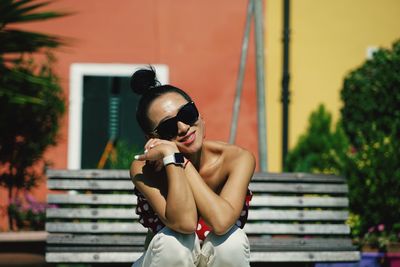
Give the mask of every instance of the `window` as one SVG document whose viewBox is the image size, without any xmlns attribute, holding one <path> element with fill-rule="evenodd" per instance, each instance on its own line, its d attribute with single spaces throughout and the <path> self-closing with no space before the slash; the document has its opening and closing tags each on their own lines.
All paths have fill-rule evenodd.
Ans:
<svg viewBox="0 0 400 267">
<path fill-rule="evenodd" d="M 135 112 L 138 101 L 138 96 L 133 93 L 129 87 L 129 79 L 133 72 L 139 68 L 147 66 L 145 65 L 103 64 L 72 64 L 71 69 L 69 115 L 68 160 L 68 169 L 79 169 L 96 168 L 102 154 L 108 141 L 113 133 L 117 133 L 117 140 L 123 140 L 129 144 L 136 146 L 140 149 L 144 143 L 144 137 L 136 121 Z M 168 83 L 168 68 L 164 65 L 153 65 L 156 69 L 158 78 L 162 84 Z"/>
</svg>

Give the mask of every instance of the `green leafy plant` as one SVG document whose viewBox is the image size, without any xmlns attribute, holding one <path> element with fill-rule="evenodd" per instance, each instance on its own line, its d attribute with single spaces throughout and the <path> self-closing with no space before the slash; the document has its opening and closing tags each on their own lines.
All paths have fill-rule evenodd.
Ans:
<svg viewBox="0 0 400 267">
<path fill-rule="evenodd" d="M 65 108 L 63 93 L 58 81 L 52 70 L 52 66 L 55 60 L 49 49 L 55 48 L 63 44 L 60 38 L 44 34 L 20 30 L 15 27 L 17 23 L 51 19 L 66 15 L 66 13 L 39 11 L 50 2 L 40 2 L 33 0 L 2 0 L 0 7 L 0 128 L 0 178 L 0 185 L 7 188 L 11 205 L 17 203 L 21 190 L 29 189 L 36 185 L 44 173 L 36 165 L 41 162 L 44 151 L 50 146 L 56 144 L 60 119 L 64 112 Z M 9 225 L 12 230 L 16 219 L 12 212 L 15 206 L 8 209 Z"/>
<path fill-rule="evenodd" d="M 392 233 L 394 226 L 400 222 L 400 200 L 399 196 L 400 188 L 400 114 L 399 108 L 400 104 L 400 40 L 393 45 L 392 49 L 381 49 L 374 53 L 373 58 L 367 61 L 361 66 L 347 75 L 344 81 L 341 96 L 344 104 L 341 110 L 343 128 L 351 143 L 354 148 L 352 154 L 350 154 L 347 166 L 343 174 L 348 178 L 350 193 L 350 209 L 361 217 L 361 236 L 369 234 L 368 230 L 377 225 L 384 225 L 386 233 Z"/>
<path fill-rule="evenodd" d="M 285 171 L 296 172 L 327 173 L 326 174 L 342 174 L 346 164 L 347 154 L 349 150 L 349 143 L 339 122 L 333 130 L 332 123 L 332 116 L 322 104 L 316 109 L 318 110 L 313 111 L 309 118 L 309 125 L 305 134 L 301 135 L 295 147 L 287 155 L 285 167 Z"/>
</svg>

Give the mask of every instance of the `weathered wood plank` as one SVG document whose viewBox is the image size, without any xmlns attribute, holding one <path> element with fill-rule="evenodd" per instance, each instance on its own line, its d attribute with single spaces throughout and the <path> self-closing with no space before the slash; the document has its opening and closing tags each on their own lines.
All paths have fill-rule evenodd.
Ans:
<svg viewBox="0 0 400 267">
<path fill-rule="evenodd" d="M 250 210 L 248 220 L 280 220 L 311 221 L 343 221 L 347 219 L 348 215 L 348 211 L 315 211 L 307 210 L 309 211 L 295 210 L 281 210 L 264 209 L 260 210 Z M 70 219 L 74 218 L 93 219 L 137 219 L 140 217 L 135 213 L 134 209 L 112 208 L 48 208 L 46 212 L 46 218 L 63 218 Z"/>
<path fill-rule="evenodd" d="M 339 183 L 346 183 L 346 179 L 343 177 L 332 175 L 319 174 L 297 173 L 255 173 L 253 176 L 252 181 L 266 181 L 309 182 Z M 100 170 L 96 169 L 88 170 L 64 170 L 49 169 L 45 172 L 49 179 L 57 178 L 82 179 L 92 178 L 97 179 L 109 179 L 113 178 L 122 179 L 130 179 L 129 170 Z"/>
<path fill-rule="evenodd" d="M 309 251 L 311 252 L 250 252 L 250 261 L 253 262 L 350 262 L 359 261 L 360 257 L 360 253 L 356 251 L 347 251 L 315 252 Z"/>
<path fill-rule="evenodd" d="M 131 194 L 114 194 L 116 195 L 110 194 L 49 194 L 47 198 L 49 204 L 82 204 L 99 205 L 103 204 L 112 205 L 137 205 L 137 199 L 135 195 Z"/>
<path fill-rule="evenodd" d="M 257 223 L 247 222 L 244 228 L 245 232 L 249 234 L 297 234 L 302 235 L 306 234 L 313 235 L 327 234 L 332 235 L 347 235 L 351 232 L 349 226 L 342 224 L 295 224 L 273 223 Z"/>
<path fill-rule="evenodd" d="M 342 261 L 347 262 L 358 261 L 360 257 L 359 252 L 351 251 L 345 251 L 341 252 L 250 252 L 250 258 L 251 262 L 325 262 L 335 262 Z M 50 252 L 46 254 L 46 262 L 75 263 L 108 263 L 121 262 L 132 263 L 138 259 L 142 254 L 141 252 L 118 252 L 100 253 L 86 252 L 82 253 L 74 252 Z"/>
<path fill-rule="evenodd" d="M 108 179 L 112 178 L 125 179 L 130 179 L 129 170 L 107 170 L 93 169 L 77 170 L 55 169 L 50 169 L 46 170 L 47 179 L 59 178 L 78 179 L 86 179 L 90 178 L 101 179 Z"/>
<path fill-rule="evenodd" d="M 130 209 L 124 208 L 48 208 L 46 211 L 46 218 L 67 218 L 71 219 L 74 218 L 97 219 L 138 219 L 139 217 L 135 212 L 135 208 L 128 208 Z"/>
<path fill-rule="evenodd" d="M 317 174 L 299 173 L 255 173 L 252 178 L 252 182 L 266 181 L 271 182 L 271 181 L 284 182 L 313 182 L 334 183 L 346 183 L 346 179 L 343 177 L 332 175 Z"/>
<path fill-rule="evenodd" d="M 73 190 L 71 189 L 80 190 L 115 190 L 113 191 L 119 190 L 128 191 L 134 189 L 133 182 L 126 180 L 98 180 L 92 179 L 82 180 L 62 179 L 64 180 L 59 179 L 56 179 L 47 181 L 47 185 L 49 189 L 54 189 Z"/>
<path fill-rule="evenodd" d="M 132 263 L 138 259 L 143 253 L 141 252 L 111 252 L 107 253 L 107 252 L 102 253 L 86 252 L 81 253 L 77 252 L 50 252 L 46 254 L 46 262 L 73 263 L 106 263 L 123 262 Z"/>
<path fill-rule="evenodd" d="M 336 211 L 304 210 L 306 211 L 300 210 L 284 210 L 262 209 L 258 209 L 256 210 L 252 210 L 249 212 L 248 219 L 251 220 L 256 220 L 279 221 L 288 221 L 292 220 L 297 221 L 345 221 L 348 217 L 348 211 Z"/>
<path fill-rule="evenodd" d="M 127 234 L 121 235 L 91 235 L 85 234 L 87 235 L 77 234 L 65 234 L 53 233 L 47 237 L 47 244 L 54 244 L 75 245 L 79 244 L 88 245 L 137 245 L 143 245 L 145 241 L 145 234 L 139 235 L 125 235 Z"/>
<path fill-rule="evenodd" d="M 131 234 L 136 233 L 147 233 L 147 229 L 144 228 L 141 224 L 132 222 L 128 223 L 116 223 L 112 222 L 106 223 L 61 223 L 51 222 L 45 224 L 46 231 L 50 232 L 67 233 L 127 233 Z"/>
<path fill-rule="evenodd" d="M 305 196 L 307 197 L 287 196 L 272 196 L 254 195 L 250 203 L 251 206 L 257 207 L 261 206 L 270 207 L 348 207 L 349 203 L 348 198 L 344 197 L 311 197 Z"/>
<path fill-rule="evenodd" d="M 254 192 L 260 192 L 265 193 L 269 192 L 274 193 L 321 193 L 342 194 L 348 194 L 348 189 L 347 185 L 341 184 L 318 184 L 296 183 L 250 183 L 249 188 Z"/>
<path fill-rule="evenodd" d="M 320 208 L 329 207 L 342 207 L 347 208 L 349 204 L 348 198 L 344 197 L 314 197 L 280 196 L 276 196 L 254 195 L 251 201 L 251 206 L 258 207 L 264 206 L 267 207 L 322 207 Z M 131 194 L 85 194 L 49 194 L 47 199 L 49 204 L 86 204 L 99 205 L 103 204 L 114 205 L 137 205 L 137 197 Z"/>
<path fill-rule="evenodd" d="M 292 238 L 288 237 L 280 238 L 265 238 L 250 236 L 249 239 L 252 251 L 347 251 L 356 250 L 356 247 L 352 243 L 351 239 L 347 238 Z"/>
<path fill-rule="evenodd" d="M 105 253 L 114 252 L 144 252 L 144 249 L 143 244 L 140 246 L 78 246 L 80 247 L 74 246 L 48 246 L 47 249 L 48 252 L 96 252 L 100 253 L 105 252 Z"/>
<path fill-rule="evenodd" d="M 348 192 L 347 185 L 338 184 L 318 184 L 296 183 L 284 184 L 286 183 L 251 183 L 249 187 L 253 192 L 265 192 L 310 193 L 336 193 L 343 194 Z M 52 180 L 49 180 L 47 184 L 49 189 L 64 189 L 72 190 L 70 189 L 81 190 L 133 190 L 134 187 L 132 182 L 127 180 L 102 180 L 88 179 L 84 180 L 60 179 L 56 179 Z"/>
</svg>

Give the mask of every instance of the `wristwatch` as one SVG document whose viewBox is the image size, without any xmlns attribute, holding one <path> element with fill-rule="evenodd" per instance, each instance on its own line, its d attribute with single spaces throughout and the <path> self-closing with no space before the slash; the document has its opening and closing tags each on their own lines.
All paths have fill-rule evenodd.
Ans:
<svg viewBox="0 0 400 267">
<path fill-rule="evenodd" d="M 182 153 L 176 153 L 169 155 L 163 158 L 163 162 L 164 166 L 171 164 L 177 165 L 184 166 L 184 157 Z"/>
</svg>

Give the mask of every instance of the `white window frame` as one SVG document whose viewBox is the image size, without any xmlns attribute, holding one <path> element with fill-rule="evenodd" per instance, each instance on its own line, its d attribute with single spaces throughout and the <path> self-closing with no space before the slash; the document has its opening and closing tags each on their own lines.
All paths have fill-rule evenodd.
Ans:
<svg viewBox="0 0 400 267">
<path fill-rule="evenodd" d="M 130 77 L 134 71 L 140 68 L 149 66 L 145 64 L 115 64 L 81 63 L 73 63 L 70 68 L 69 103 L 69 118 L 68 141 L 68 150 L 67 169 L 81 169 L 81 153 L 82 131 L 83 87 L 84 76 L 105 76 Z M 156 69 L 157 77 L 161 84 L 165 84 L 168 83 L 169 77 L 169 69 L 167 65 L 159 64 L 151 65 Z"/>
</svg>

